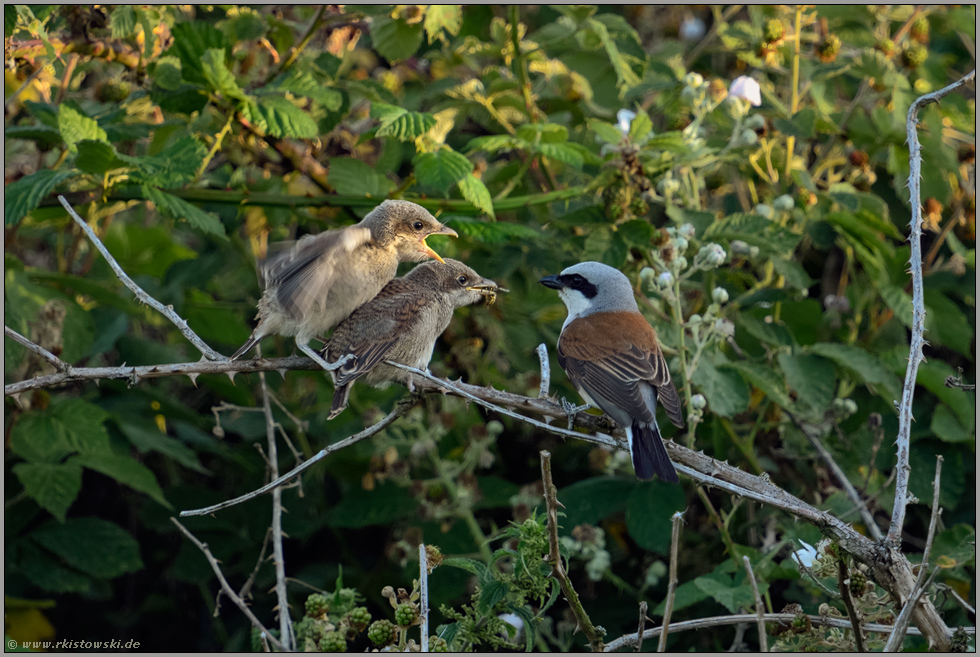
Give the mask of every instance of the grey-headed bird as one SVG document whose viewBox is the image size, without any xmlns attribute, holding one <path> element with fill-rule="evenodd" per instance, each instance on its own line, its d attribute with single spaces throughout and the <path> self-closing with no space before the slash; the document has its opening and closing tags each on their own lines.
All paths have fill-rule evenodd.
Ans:
<svg viewBox="0 0 980 657">
<path fill-rule="evenodd" d="M 584 262 L 565 269 L 561 274 L 542 278 L 541 284 L 556 290 L 569 311 L 558 342 L 558 361 L 577 390 L 588 403 L 602 410 L 625 429 L 636 476 L 647 480 L 655 474 L 664 481 L 678 483 L 678 477 L 668 456 L 656 420 L 656 408 L 659 400 L 672 423 L 679 427 L 684 425 L 680 400 L 653 328 L 640 313 L 628 278 L 616 269 L 597 262 Z"/>
<path fill-rule="evenodd" d="M 289 249 L 260 263 L 260 277 L 264 292 L 258 304 L 258 323 L 248 341 L 231 356 L 231 360 L 238 359 L 263 338 L 270 335 L 294 336 L 299 349 L 323 367 L 328 366 L 308 344 L 311 339 L 323 336 L 360 306 L 372 299 L 395 276 L 399 262 L 418 262 L 430 258 L 442 260 L 424 241 L 430 235 L 458 235 L 455 231 L 443 225 L 424 208 L 412 202 L 400 200 L 385 200 L 355 225 L 314 235 L 304 236 Z"/>
<path fill-rule="evenodd" d="M 331 373 L 335 384 L 330 419 L 346 409 L 351 384 L 362 376 L 367 383 L 381 387 L 392 381 L 399 381 L 414 390 L 411 373 L 387 365 L 382 361 L 390 360 L 423 370 L 427 369 L 437 339 L 449 325 L 455 309 L 484 300 L 488 305 L 494 301 L 498 291 L 503 291 L 494 281 L 484 278 L 459 261 L 447 259 L 443 262 L 428 262 L 418 265 L 406 275 L 389 282 L 375 298 L 358 309 L 348 318 L 339 324 L 321 354 L 328 361 L 335 363 L 346 357 L 351 357 Z"/>
</svg>

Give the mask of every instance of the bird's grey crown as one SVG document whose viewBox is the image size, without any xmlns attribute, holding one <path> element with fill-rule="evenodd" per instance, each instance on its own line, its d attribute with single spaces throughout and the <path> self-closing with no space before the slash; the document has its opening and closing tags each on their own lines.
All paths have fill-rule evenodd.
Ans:
<svg viewBox="0 0 980 657">
<path fill-rule="evenodd" d="M 561 272 L 561 278 L 577 274 L 584 278 L 596 288 L 597 292 L 592 298 L 588 299 L 587 310 L 580 310 L 574 314 L 578 316 L 585 316 L 598 312 L 623 311 L 639 311 L 629 279 L 622 273 L 614 268 L 598 262 L 588 261 L 571 266 Z"/>
</svg>

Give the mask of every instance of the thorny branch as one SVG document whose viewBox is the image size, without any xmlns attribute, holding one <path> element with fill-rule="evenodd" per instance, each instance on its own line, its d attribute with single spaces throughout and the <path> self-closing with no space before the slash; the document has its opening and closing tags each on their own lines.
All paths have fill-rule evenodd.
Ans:
<svg viewBox="0 0 980 657">
<path fill-rule="evenodd" d="M 908 486 L 910 470 L 909 459 L 910 437 L 914 391 L 918 366 L 923 359 L 925 306 L 924 301 L 921 244 L 922 215 L 920 182 L 921 172 L 921 148 L 916 127 L 918 114 L 923 107 L 940 99 L 975 78 L 975 69 L 961 79 L 935 92 L 921 96 L 912 103 L 908 111 L 906 128 L 909 151 L 910 174 L 908 180 L 910 195 L 911 214 L 909 239 L 911 250 L 910 264 L 912 280 L 913 311 L 909 357 L 899 410 L 899 427 L 897 439 L 897 472 L 894 507 L 887 538 L 893 548 L 900 545 L 905 513 L 908 501 Z"/>
</svg>

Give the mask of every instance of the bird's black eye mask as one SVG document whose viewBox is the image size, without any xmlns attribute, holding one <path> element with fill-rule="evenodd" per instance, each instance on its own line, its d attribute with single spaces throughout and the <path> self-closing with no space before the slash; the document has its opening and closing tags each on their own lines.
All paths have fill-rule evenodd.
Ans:
<svg viewBox="0 0 980 657">
<path fill-rule="evenodd" d="M 558 276 L 559 281 L 567 288 L 578 291 L 583 294 L 586 298 L 591 299 L 597 295 L 597 287 L 582 276 L 578 274 L 564 274 Z"/>
</svg>

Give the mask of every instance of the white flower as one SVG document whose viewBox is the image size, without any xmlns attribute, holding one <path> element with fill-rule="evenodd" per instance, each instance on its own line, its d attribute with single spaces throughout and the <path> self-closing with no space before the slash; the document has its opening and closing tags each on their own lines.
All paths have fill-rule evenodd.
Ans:
<svg viewBox="0 0 980 657">
<path fill-rule="evenodd" d="M 803 548 L 792 553 L 792 558 L 799 564 L 808 568 L 812 567 L 818 556 L 817 550 L 811 545 L 797 538 L 803 547 Z"/>
<path fill-rule="evenodd" d="M 694 226 L 690 223 L 685 223 L 680 226 L 677 230 L 678 234 L 684 237 L 689 238 L 694 237 L 696 231 Z"/>
<path fill-rule="evenodd" d="M 617 120 L 618 122 L 617 127 L 624 136 L 628 134 L 630 129 L 631 123 L 637 116 L 635 112 L 625 108 L 619 110 L 617 113 Z"/>
<path fill-rule="evenodd" d="M 757 107 L 762 104 L 761 97 L 761 89 L 759 83 L 755 80 L 747 76 L 740 76 L 733 81 L 729 90 L 729 95 L 732 97 L 741 98 L 747 101 L 752 105 Z"/>
</svg>

